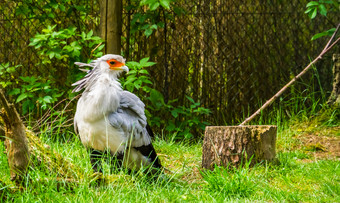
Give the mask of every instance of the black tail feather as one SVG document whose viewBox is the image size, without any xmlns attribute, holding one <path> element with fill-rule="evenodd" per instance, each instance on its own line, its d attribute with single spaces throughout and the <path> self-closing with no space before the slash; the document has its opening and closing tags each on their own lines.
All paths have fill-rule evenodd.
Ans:
<svg viewBox="0 0 340 203">
<path fill-rule="evenodd" d="M 152 144 L 151 143 L 148 145 L 144 145 L 139 147 L 135 147 L 133 148 L 140 152 L 143 156 L 148 157 L 152 160 L 150 161 L 153 162 L 153 167 L 158 168 L 162 168 L 161 162 L 160 161 L 154 148 Z"/>
<path fill-rule="evenodd" d="M 133 147 L 138 151 L 142 154 L 142 155 L 150 158 L 153 163 L 153 166 L 156 168 L 162 168 L 162 167 L 161 163 L 153 146 L 151 142 L 150 144 L 141 146 L 139 147 Z M 148 133 L 151 138 L 154 138 L 154 133 L 148 123 L 146 126 L 146 128 Z"/>
<path fill-rule="evenodd" d="M 146 129 L 148 133 L 151 138 L 155 138 L 154 134 L 151 128 L 147 122 Z"/>
</svg>

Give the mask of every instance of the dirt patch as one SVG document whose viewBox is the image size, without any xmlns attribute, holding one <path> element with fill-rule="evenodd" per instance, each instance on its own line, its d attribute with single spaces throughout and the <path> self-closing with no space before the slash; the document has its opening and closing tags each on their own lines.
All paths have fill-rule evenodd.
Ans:
<svg viewBox="0 0 340 203">
<path fill-rule="evenodd" d="M 333 159 L 340 160 L 340 137 L 338 136 L 328 136 L 317 134 L 303 134 L 305 135 L 301 135 L 297 138 L 301 141 L 302 144 L 300 148 L 317 159 Z"/>
</svg>

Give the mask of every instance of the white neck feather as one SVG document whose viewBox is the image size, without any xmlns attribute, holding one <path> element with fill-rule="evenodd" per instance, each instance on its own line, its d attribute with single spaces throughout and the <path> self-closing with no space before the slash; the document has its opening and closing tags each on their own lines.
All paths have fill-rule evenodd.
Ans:
<svg viewBox="0 0 340 203">
<path fill-rule="evenodd" d="M 121 92 L 123 91 L 120 83 L 118 82 L 117 75 L 108 73 L 109 72 L 105 72 L 98 75 L 94 81 L 86 88 L 81 98 L 79 99 L 77 107 L 77 113 L 82 114 L 83 118 L 89 120 L 94 120 L 107 115 L 111 113 L 116 111 L 119 105 Z"/>
</svg>

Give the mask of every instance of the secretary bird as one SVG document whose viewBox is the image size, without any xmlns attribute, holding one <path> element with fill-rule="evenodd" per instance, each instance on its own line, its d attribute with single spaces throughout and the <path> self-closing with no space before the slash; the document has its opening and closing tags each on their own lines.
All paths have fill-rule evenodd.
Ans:
<svg viewBox="0 0 340 203">
<path fill-rule="evenodd" d="M 157 169 L 161 169 L 162 165 L 151 142 L 151 137 L 153 137 L 153 132 L 148 124 L 144 111 L 145 104 L 133 93 L 123 90 L 118 79 L 119 75 L 124 71 L 128 72 L 129 70 L 125 64 L 125 60 L 121 55 L 107 54 L 95 60 L 88 64 L 78 62 L 74 63 L 80 67 L 87 66 L 93 68 L 89 71 L 80 69 L 87 72 L 87 76 L 71 85 L 76 86 L 73 92 L 78 92 L 85 89 L 78 101 L 74 121 L 75 132 L 79 135 L 82 143 L 90 152 L 90 159 L 94 172 L 102 172 L 100 157 L 107 151 L 110 157 L 116 159 L 116 166 L 118 169 L 125 168 L 129 170 L 138 170 L 143 166 L 151 166 Z"/>
</svg>

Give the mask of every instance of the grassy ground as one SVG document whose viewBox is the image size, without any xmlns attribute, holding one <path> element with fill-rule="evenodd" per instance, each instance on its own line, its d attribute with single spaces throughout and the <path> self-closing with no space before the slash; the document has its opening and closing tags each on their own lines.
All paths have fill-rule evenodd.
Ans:
<svg viewBox="0 0 340 203">
<path fill-rule="evenodd" d="M 144 201 L 157 202 L 219 202 L 232 201 L 307 202 L 340 202 L 340 164 L 339 160 L 340 134 L 339 120 L 332 118 L 335 112 L 330 110 L 320 115 L 304 119 L 300 117 L 299 121 L 291 120 L 289 122 L 279 123 L 279 128 L 277 144 L 277 156 L 280 163 L 276 164 L 259 165 L 252 168 L 246 167 L 234 170 L 228 170 L 221 168 L 217 168 L 213 171 L 201 172 L 202 143 L 183 143 L 167 142 L 161 139 L 155 140 L 154 144 L 161 158 L 163 165 L 171 171 L 162 176 L 157 181 L 150 181 L 147 176 L 137 174 L 132 176 L 121 173 L 113 177 L 114 181 L 109 184 L 98 185 L 91 183 L 91 179 L 84 179 L 72 184 L 62 180 L 57 180 L 57 175 L 47 170 L 42 162 L 31 168 L 29 173 L 30 181 L 26 183 L 26 188 L 14 190 L 11 184 L 6 185 L 9 181 L 9 172 L 6 155 L 1 152 L 0 157 L 0 177 L 4 183 L 0 183 L 0 191 L 1 199 L 5 202 L 110 202 L 140 202 Z M 63 155 L 67 160 L 84 169 L 85 177 L 92 173 L 88 154 L 76 136 L 68 140 L 60 141 L 50 140 L 46 134 L 41 134 L 41 140 L 50 145 L 53 150 Z M 4 151 L 3 143 L 0 143 L 0 152 Z M 105 176 L 110 172 L 105 168 Z"/>
</svg>

